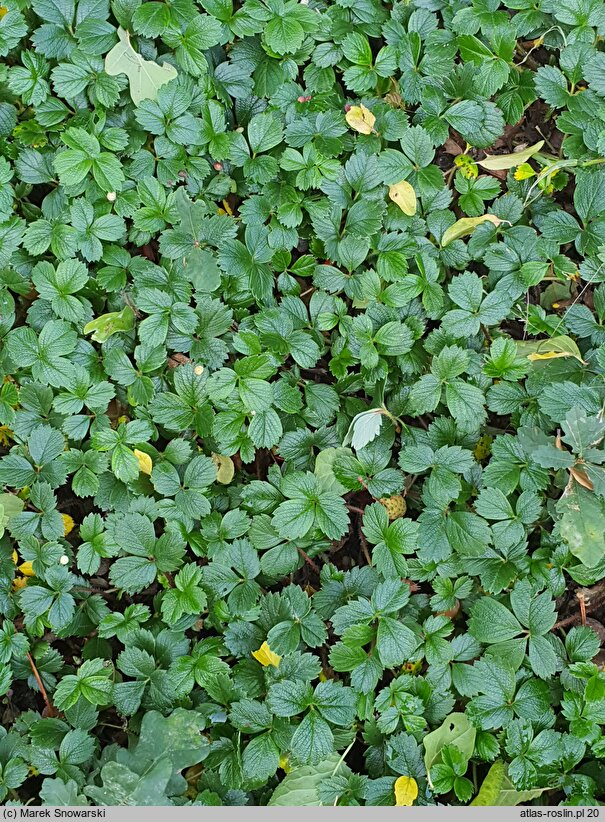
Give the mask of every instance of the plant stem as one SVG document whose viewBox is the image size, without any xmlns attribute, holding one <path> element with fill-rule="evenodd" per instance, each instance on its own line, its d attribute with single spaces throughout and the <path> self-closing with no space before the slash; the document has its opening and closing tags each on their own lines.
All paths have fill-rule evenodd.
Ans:
<svg viewBox="0 0 605 822">
<path fill-rule="evenodd" d="M 39 673 L 32 657 L 29 652 L 26 655 L 39 688 L 41 694 L 46 705 L 48 716 L 53 717 L 57 715 L 57 712 L 48 696 L 45 688 Z"/>
</svg>

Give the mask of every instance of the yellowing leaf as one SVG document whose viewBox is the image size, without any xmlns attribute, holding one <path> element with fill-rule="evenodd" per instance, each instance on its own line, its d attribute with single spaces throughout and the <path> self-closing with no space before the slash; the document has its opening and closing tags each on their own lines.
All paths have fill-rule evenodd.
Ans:
<svg viewBox="0 0 605 822">
<path fill-rule="evenodd" d="M 572 484 L 561 497 L 555 507 L 561 516 L 559 523 L 560 535 L 570 552 L 581 561 L 584 567 L 594 568 L 602 562 L 605 555 L 605 502 L 593 492 L 583 487 Z"/>
<path fill-rule="evenodd" d="M 405 776 L 399 776 L 394 783 L 395 803 L 396 806 L 412 806 L 418 795 L 418 786 L 416 780 L 411 777 Z"/>
<path fill-rule="evenodd" d="M 66 514 L 60 514 L 63 522 L 64 532 L 64 536 L 66 537 L 70 534 L 73 529 L 75 525 L 74 519 L 70 515 Z"/>
<path fill-rule="evenodd" d="M 27 578 L 23 576 L 19 576 L 14 578 L 12 585 L 13 585 L 13 590 L 16 591 L 20 590 L 27 586 Z"/>
<path fill-rule="evenodd" d="M 417 208 L 416 197 L 416 193 L 411 184 L 406 181 L 402 181 L 389 187 L 389 198 L 408 216 L 414 216 Z"/>
<path fill-rule="evenodd" d="M 475 728 L 464 713 L 455 712 L 448 715 L 438 728 L 424 736 L 423 743 L 425 749 L 424 762 L 428 776 L 429 784 L 432 788 L 430 772 L 434 764 L 440 762 L 443 749 L 448 745 L 453 745 L 469 759 L 474 749 L 476 734 Z"/>
<path fill-rule="evenodd" d="M 272 652 L 267 642 L 265 640 L 258 650 L 252 652 L 252 656 L 264 667 L 271 665 L 277 668 L 281 661 L 282 657 L 276 653 Z"/>
<path fill-rule="evenodd" d="M 23 576 L 28 577 L 32 577 L 36 575 L 33 569 L 32 561 L 26 561 L 21 564 L 18 569 Z"/>
<path fill-rule="evenodd" d="M 491 455 L 491 449 L 493 438 L 489 435 L 484 435 L 478 440 L 473 452 L 475 459 L 479 462 L 481 462 Z"/>
<path fill-rule="evenodd" d="M 161 66 L 154 62 L 146 60 L 131 47 L 129 33 L 119 26 L 118 35 L 120 41 L 105 57 L 105 72 L 111 76 L 126 74 L 129 80 L 130 94 L 134 103 L 137 107 L 143 99 L 157 100 L 158 91 L 160 87 L 177 77 L 178 73 L 174 67 L 164 62 Z"/>
<path fill-rule="evenodd" d="M 0 6 L 0 21 L 8 12 L 8 8 L 5 6 Z"/>
<path fill-rule="evenodd" d="M 11 439 L 14 439 L 14 434 L 12 430 L 6 425 L 2 425 L 0 428 L 0 444 L 5 447 L 8 447 Z"/>
<path fill-rule="evenodd" d="M 477 226 L 485 222 L 490 222 L 497 226 L 504 222 L 492 214 L 486 214 L 478 217 L 468 217 L 459 219 L 445 231 L 441 241 L 441 246 L 445 247 L 455 240 L 471 234 Z"/>
<path fill-rule="evenodd" d="M 544 140 L 537 143 L 521 151 L 508 154 L 496 155 L 488 155 L 482 160 L 477 161 L 479 165 L 488 170 L 500 170 L 511 169 L 524 163 L 541 149 L 544 144 Z"/>
<path fill-rule="evenodd" d="M 286 773 L 290 773 L 292 770 L 292 768 L 289 761 L 289 757 L 286 755 L 282 755 L 279 760 L 279 768 L 283 770 Z"/>
<path fill-rule="evenodd" d="M 532 362 L 546 361 L 559 358 L 572 357 L 576 359 L 582 364 L 586 364 L 576 343 L 569 336 L 563 335 L 559 335 L 546 340 L 534 341 L 517 341 L 517 349 L 520 356 L 524 356 Z"/>
<path fill-rule="evenodd" d="M 235 471 L 235 467 L 233 461 L 230 457 L 224 456 L 214 453 L 212 453 L 211 457 L 217 468 L 217 481 L 222 484 L 228 484 L 232 481 Z"/>
<path fill-rule="evenodd" d="M 358 106 L 353 106 L 346 112 L 345 119 L 349 126 L 354 130 L 362 134 L 368 135 L 372 133 L 376 118 L 369 109 L 362 105 Z"/>
<path fill-rule="evenodd" d="M 539 796 L 545 791 L 553 789 L 549 787 L 521 791 L 517 790 L 508 775 L 507 764 L 497 760 L 491 767 L 485 778 L 477 795 L 470 804 L 474 806 L 509 807 L 515 806 L 522 802 L 527 802 Z"/>
<path fill-rule="evenodd" d="M 459 154 L 454 159 L 454 164 L 461 172 L 465 178 L 477 178 L 478 174 L 478 169 L 476 164 L 471 157 L 466 154 Z"/>
<path fill-rule="evenodd" d="M 135 316 L 133 311 L 129 306 L 125 306 L 120 312 L 111 312 L 100 316 L 88 323 L 84 326 L 83 333 L 87 335 L 92 333 L 92 339 L 97 342 L 105 342 L 113 333 L 124 331 L 128 331 L 133 329 Z"/>
<path fill-rule="evenodd" d="M 140 472 L 149 476 L 152 472 L 153 467 L 153 463 L 151 457 L 147 454 L 135 448 L 133 452 L 137 460 L 139 467 Z"/>
<path fill-rule="evenodd" d="M 568 357 L 570 354 L 563 352 L 558 352 L 550 351 L 545 353 L 535 353 L 528 355 L 528 359 L 532 361 L 548 360 L 552 359 Z"/>
<path fill-rule="evenodd" d="M 316 765 L 296 766 L 286 775 L 274 791 L 268 803 L 269 806 L 280 806 L 290 808 L 294 806 L 301 807 L 319 806 L 323 804 L 319 796 L 319 787 L 323 781 L 333 776 L 340 764 L 340 758 L 338 754 L 332 754 L 322 760 Z"/>
<path fill-rule="evenodd" d="M 514 171 L 514 179 L 520 181 L 531 178 L 537 174 L 532 167 L 527 163 L 523 163 Z"/>
</svg>

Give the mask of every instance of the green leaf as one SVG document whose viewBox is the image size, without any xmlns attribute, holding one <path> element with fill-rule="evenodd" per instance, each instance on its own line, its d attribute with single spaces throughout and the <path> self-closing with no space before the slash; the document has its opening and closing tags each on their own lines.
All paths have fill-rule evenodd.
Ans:
<svg viewBox="0 0 605 822">
<path fill-rule="evenodd" d="M 559 358 L 572 357 L 584 364 L 579 348 L 573 339 L 566 335 L 557 335 L 546 340 L 530 341 L 517 341 L 517 349 L 520 356 L 525 357 L 533 363 Z"/>
<path fill-rule="evenodd" d="M 517 636 L 523 631 L 522 626 L 506 607 L 493 598 L 483 597 L 476 602 L 472 609 L 471 618 L 469 622 L 469 630 L 476 639 L 483 642 L 504 642 Z"/>
<path fill-rule="evenodd" d="M 441 243 L 442 247 L 446 247 L 455 240 L 467 236 L 473 232 L 477 226 L 485 222 L 489 222 L 496 226 L 500 225 L 502 221 L 494 215 L 490 214 L 486 214 L 478 217 L 472 217 L 462 218 L 457 221 L 445 231 L 441 239 Z"/>
<path fill-rule="evenodd" d="M 126 74 L 128 78 L 131 97 L 135 105 L 146 99 L 157 100 L 157 95 L 159 88 L 177 77 L 177 69 L 165 62 L 160 66 L 156 63 L 145 59 L 131 47 L 129 33 L 119 26 L 118 33 L 120 41 L 106 56 L 104 65 L 106 73 L 111 76 Z M 147 6 L 162 6 L 158 3 L 148 3 Z M 167 10 L 167 6 L 161 7 Z"/>
<path fill-rule="evenodd" d="M 274 806 L 318 806 L 322 804 L 319 798 L 319 788 L 323 781 L 335 773 L 341 757 L 337 754 L 333 754 L 314 766 L 305 765 L 293 768 L 291 772 L 287 774 L 272 794 L 267 805 Z"/>
<path fill-rule="evenodd" d="M 558 527 L 561 538 L 568 547 L 571 553 L 575 556 L 586 566 L 590 568 L 598 566 L 605 557 L 605 501 L 586 489 L 574 483 L 566 494 L 561 497 L 557 504 L 557 510 L 561 517 Z"/>
<path fill-rule="evenodd" d="M 540 796 L 550 788 L 539 788 L 521 791 L 516 789 L 508 776 L 506 764 L 498 760 L 492 765 L 481 786 L 477 795 L 470 804 L 474 806 L 486 806 L 509 807 L 515 806 L 523 802 L 527 802 Z"/>
<path fill-rule="evenodd" d="M 441 753 L 446 746 L 453 745 L 463 754 L 466 760 L 470 759 L 474 752 L 476 733 L 476 729 L 464 713 L 452 713 L 446 717 L 440 727 L 423 737 L 423 744 L 425 749 L 424 762 L 428 774 L 434 764 L 441 760 Z"/>
<path fill-rule="evenodd" d="M 535 154 L 539 152 L 544 144 L 544 140 L 539 142 L 520 151 L 509 154 L 495 155 L 487 155 L 481 160 L 477 161 L 479 165 L 488 170 L 502 170 L 514 168 L 526 162 Z"/>
<path fill-rule="evenodd" d="M 84 334 L 92 334 L 92 339 L 98 342 L 104 342 L 114 333 L 125 331 L 130 331 L 134 325 L 134 313 L 130 306 L 126 306 L 119 312 L 110 312 L 99 317 L 86 324 L 83 329 Z"/>
<path fill-rule="evenodd" d="M 382 425 L 384 415 L 382 409 L 373 409 L 373 410 L 361 412 L 353 419 L 343 442 L 343 446 L 350 444 L 355 451 L 359 450 L 363 448 L 371 442 L 379 435 Z"/>
</svg>

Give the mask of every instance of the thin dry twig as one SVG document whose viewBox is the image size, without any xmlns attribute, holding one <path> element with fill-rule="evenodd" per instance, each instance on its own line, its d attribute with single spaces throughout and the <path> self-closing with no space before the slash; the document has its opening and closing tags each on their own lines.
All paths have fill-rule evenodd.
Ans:
<svg viewBox="0 0 605 822">
<path fill-rule="evenodd" d="M 585 597 L 583 593 L 578 593 L 577 595 L 579 603 L 580 613 L 582 626 L 586 626 L 586 604 Z"/>
<path fill-rule="evenodd" d="M 305 561 L 311 568 L 315 573 L 319 574 L 320 570 L 317 564 L 308 556 L 304 550 L 297 546 L 297 549 L 302 557 L 303 557 Z"/>
<path fill-rule="evenodd" d="M 367 541 L 361 527 L 361 522 L 358 530 L 360 542 L 364 556 L 369 567 L 373 566 L 372 565 L 372 560 L 370 555 Z"/>
<path fill-rule="evenodd" d="M 46 705 L 47 713 L 49 717 L 56 717 L 57 712 L 48 696 L 45 688 L 32 656 L 31 656 L 29 652 L 26 655 L 44 701 Z"/>
<path fill-rule="evenodd" d="M 356 506 L 351 505 L 347 504 L 346 507 L 349 511 L 362 515 L 364 515 L 364 510 Z"/>
</svg>

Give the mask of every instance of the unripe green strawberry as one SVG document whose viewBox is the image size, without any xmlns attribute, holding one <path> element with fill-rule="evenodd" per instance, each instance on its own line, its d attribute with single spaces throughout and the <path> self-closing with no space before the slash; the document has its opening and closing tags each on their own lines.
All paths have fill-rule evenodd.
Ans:
<svg viewBox="0 0 605 822">
<path fill-rule="evenodd" d="M 403 516 L 406 513 L 407 507 L 404 497 L 400 495 L 396 495 L 391 497 L 379 499 L 379 502 L 384 506 L 387 511 L 389 519 L 391 521 Z"/>
</svg>

